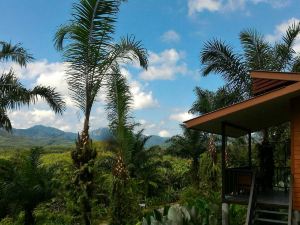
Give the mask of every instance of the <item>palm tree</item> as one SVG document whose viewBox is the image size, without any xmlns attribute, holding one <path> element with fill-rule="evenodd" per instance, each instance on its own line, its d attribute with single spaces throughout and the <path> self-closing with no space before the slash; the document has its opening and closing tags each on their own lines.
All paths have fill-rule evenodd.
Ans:
<svg viewBox="0 0 300 225">
<path fill-rule="evenodd" d="M 224 87 L 219 88 L 216 92 L 202 89 L 203 88 L 197 87 L 194 90 L 195 93 L 197 98 L 192 105 L 191 110 L 190 108 L 189 113 L 195 114 L 199 114 L 198 115 L 207 113 L 232 104 L 236 102 L 237 101 L 241 100 L 241 96 L 237 93 L 235 92 L 231 92 L 228 88 Z"/>
<path fill-rule="evenodd" d="M 184 126 L 186 125 L 181 125 L 181 127 L 183 131 L 183 135 L 177 135 L 172 137 L 169 141 L 171 144 L 168 149 L 168 150 L 171 154 L 175 154 L 181 157 L 187 158 L 191 158 L 192 159 L 191 170 L 190 169 L 191 179 L 192 183 L 197 187 L 199 184 L 200 179 L 199 175 L 199 171 L 200 155 L 206 150 L 205 146 L 207 137 L 204 133 L 196 130 L 188 129 Z"/>
<path fill-rule="evenodd" d="M 62 114 L 65 107 L 65 104 L 60 95 L 56 92 L 54 88 L 41 86 L 37 86 L 32 89 L 26 89 L 15 75 L 12 69 L 8 72 L 0 75 L 0 128 L 3 128 L 8 131 L 11 131 L 12 127 L 11 123 L 7 114 L 7 110 L 17 109 L 24 105 L 34 104 L 38 99 L 40 97 L 45 100 L 54 112 Z M 34 58 L 19 44 L 15 45 L 1 41 L 0 44 L 0 61 L 6 61 L 10 60 L 17 63 L 21 66 L 26 66 L 28 62 Z"/>
<path fill-rule="evenodd" d="M 282 42 L 278 42 L 273 45 L 268 42 L 263 35 L 255 30 L 250 29 L 242 31 L 239 36 L 243 51 L 244 54 L 236 53 L 231 46 L 222 41 L 214 39 L 205 43 L 204 47 L 200 54 L 200 60 L 203 65 L 203 76 L 206 76 L 212 73 L 219 73 L 226 82 L 225 87 L 228 91 L 230 101 L 225 101 L 217 106 L 221 107 L 246 99 L 252 96 L 251 81 L 249 71 L 255 70 L 276 71 L 282 71 L 295 72 L 300 71 L 300 53 L 296 53 L 293 48 L 300 31 L 300 23 L 295 23 L 288 27 L 285 34 L 282 38 Z M 264 140 L 268 142 L 268 129 L 264 129 Z M 196 108 L 199 103 L 195 103 L 190 111 L 195 111 Z M 199 98 L 198 94 L 198 101 L 200 102 Z"/>
<path fill-rule="evenodd" d="M 23 210 L 25 214 L 24 223 L 26 225 L 35 225 L 35 219 L 33 213 L 34 209 L 42 202 L 49 200 L 54 196 L 53 187 L 54 184 L 52 180 L 54 172 L 53 168 L 46 168 L 41 165 L 40 159 L 41 149 L 39 148 L 34 148 L 25 156 L 21 158 L 9 161 L 10 160 L 1 160 L 0 163 L 0 208 L 6 209 L 6 212 L 17 213 Z"/>
<path fill-rule="evenodd" d="M 107 93 L 107 112 L 108 114 L 109 126 L 114 136 L 110 146 L 115 153 L 115 158 L 112 170 L 114 178 L 112 194 L 112 219 L 111 224 L 125 225 L 126 224 L 136 223 L 135 216 L 138 205 L 132 192 L 131 182 L 129 170 L 129 165 L 132 159 L 133 147 L 133 129 L 135 125 L 130 111 L 133 99 L 128 86 L 126 78 L 121 74 L 119 68 L 116 66 L 113 70 L 115 74 L 110 76 L 110 80 Z"/>
<path fill-rule="evenodd" d="M 200 56 L 200 60 L 203 65 L 203 76 L 206 76 L 212 73 L 219 73 L 226 82 L 226 87 L 231 91 L 239 93 L 243 99 L 247 98 L 252 95 L 251 90 L 251 80 L 249 75 L 249 71 L 254 70 L 281 71 L 300 71 L 300 55 L 293 49 L 296 39 L 300 32 L 300 23 L 295 23 L 288 28 L 280 43 L 279 41 L 273 45 L 266 41 L 263 35 L 252 29 L 242 31 L 240 34 L 240 41 L 242 46 L 243 52 L 242 54 L 234 52 L 233 48 L 229 45 L 222 41 L 214 39 L 205 43 L 204 47 L 201 51 Z"/>
<path fill-rule="evenodd" d="M 143 133 L 143 129 L 136 133 L 133 137 L 133 145 L 131 153 L 131 158 L 129 166 L 129 172 L 131 177 L 138 180 L 142 191 L 145 197 L 150 197 L 155 195 L 156 193 L 161 191 L 162 186 L 164 186 L 164 178 L 160 175 L 159 170 L 163 168 L 170 169 L 172 165 L 168 162 L 161 161 L 161 154 L 154 148 L 146 149 L 145 145 L 151 136 L 145 136 Z"/>
<path fill-rule="evenodd" d="M 120 43 L 114 43 L 113 37 L 115 30 L 116 17 L 119 10 L 120 0 L 81 0 L 73 5 L 72 19 L 67 24 L 60 27 L 57 32 L 54 39 L 56 49 L 63 52 L 64 61 L 69 65 L 67 72 L 68 75 L 67 80 L 72 99 L 84 115 L 84 122 L 82 131 L 78 138 L 76 145 L 76 149 L 72 152 L 72 159 L 76 167 L 75 184 L 82 196 L 78 197 L 81 202 L 84 221 L 88 225 L 91 223 L 91 206 L 89 200 L 92 194 L 93 178 L 93 162 L 96 156 L 96 152 L 92 147 L 91 141 L 89 137 L 89 126 L 91 110 L 97 96 L 107 77 L 113 73 L 113 69 L 119 62 L 138 61 L 143 68 L 147 68 L 147 51 L 142 47 L 140 42 L 135 41 L 134 37 L 121 38 Z"/>
</svg>

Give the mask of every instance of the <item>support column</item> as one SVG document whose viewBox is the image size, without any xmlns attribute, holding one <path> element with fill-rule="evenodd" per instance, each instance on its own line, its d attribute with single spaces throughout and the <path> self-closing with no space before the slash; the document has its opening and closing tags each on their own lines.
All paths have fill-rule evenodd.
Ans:
<svg viewBox="0 0 300 225">
<path fill-rule="evenodd" d="M 226 134 L 225 125 L 226 124 L 222 123 L 222 147 L 221 151 L 222 150 L 221 154 L 222 160 L 222 202 L 226 201 L 225 200 L 225 172 L 226 166 L 225 157 L 226 151 L 225 153 L 226 147 Z"/>
<path fill-rule="evenodd" d="M 248 134 L 248 157 L 249 167 L 252 168 L 252 154 L 251 139 L 251 130 Z"/>
<path fill-rule="evenodd" d="M 299 211 L 295 210 L 294 212 L 293 210 L 293 214 L 292 223 L 294 225 L 298 225 L 300 221 L 300 216 Z"/>
<path fill-rule="evenodd" d="M 222 225 L 229 225 L 229 204 L 227 203 L 222 203 Z"/>
</svg>

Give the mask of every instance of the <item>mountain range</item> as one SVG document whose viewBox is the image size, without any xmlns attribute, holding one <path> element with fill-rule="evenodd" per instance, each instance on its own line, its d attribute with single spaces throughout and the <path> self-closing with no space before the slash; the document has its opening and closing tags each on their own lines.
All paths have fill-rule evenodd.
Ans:
<svg viewBox="0 0 300 225">
<path fill-rule="evenodd" d="M 56 128 L 41 125 L 37 125 L 27 129 L 13 129 L 11 133 L 5 131 L 0 129 L 0 149 L 5 147 L 14 148 L 20 148 L 24 147 L 26 148 L 34 146 L 64 146 L 73 145 L 77 135 L 76 133 L 68 132 L 63 131 Z M 90 132 L 90 137 L 94 140 L 100 141 L 104 141 L 110 139 L 112 135 L 108 128 L 99 128 Z M 148 140 L 145 147 L 148 148 L 155 145 L 164 145 L 168 138 L 164 138 L 159 136 L 153 135 Z"/>
</svg>

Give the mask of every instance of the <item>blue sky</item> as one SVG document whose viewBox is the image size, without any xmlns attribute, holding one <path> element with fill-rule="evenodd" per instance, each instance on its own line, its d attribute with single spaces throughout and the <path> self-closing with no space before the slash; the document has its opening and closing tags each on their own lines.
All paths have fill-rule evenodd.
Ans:
<svg viewBox="0 0 300 225">
<path fill-rule="evenodd" d="M 193 117 L 186 113 L 195 99 L 193 89 L 198 86 L 212 90 L 216 89 L 223 83 L 218 75 L 212 75 L 206 78 L 201 77 L 201 65 L 199 61 L 199 53 L 205 42 L 213 38 L 221 39 L 231 44 L 236 50 L 240 51 L 238 35 L 241 30 L 249 28 L 254 28 L 264 34 L 269 41 L 277 41 L 289 24 L 300 19 L 300 0 L 130 0 L 122 5 L 118 18 L 116 33 L 116 40 L 125 35 L 134 35 L 149 50 L 149 70 L 145 72 L 130 66 L 124 68 L 124 73 L 127 73 L 134 99 L 133 114 L 136 120 L 142 124 L 146 134 L 169 136 L 180 132 L 179 124 L 184 120 Z M 36 124 L 42 124 L 56 127 L 63 130 L 76 132 L 81 129 L 82 117 L 69 98 L 67 88 L 64 81 L 65 75 L 64 71 L 65 67 L 61 61 L 61 56 L 53 47 L 53 36 L 58 26 L 66 22 L 70 17 L 73 0 L 29 0 L 20 0 L 16 1 L 6 0 L 1 0 L 0 40 L 10 41 L 14 43 L 20 42 L 35 56 L 35 61 L 29 64 L 26 69 L 22 69 L 10 63 L 2 64 L 3 70 L 13 66 L 24 84 L 29 87 L 38 84 L 55 86 L 66 98 L 68 109 L 63 116 L 55 116 L 43 102 L 29 108 L 25 107 L 18 111 L 9 112 L 14 127 L 21 128 L 26 128 Z M 101 93 L 94 108 L 92 116 L 92 129 L 107 125 L 104 108 L 105 99 Z M 300 52 L 300 40 L 295 47 Z"/>
</svg>

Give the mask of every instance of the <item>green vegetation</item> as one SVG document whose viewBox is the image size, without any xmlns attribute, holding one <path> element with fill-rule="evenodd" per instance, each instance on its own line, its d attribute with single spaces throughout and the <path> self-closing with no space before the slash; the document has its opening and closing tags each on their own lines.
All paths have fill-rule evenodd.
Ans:
<svg viewBox="0 0 300 225">
<path fill-rule="evenodd" d="M 143 135 L 132 115 L 132 105 L 133 97 L 126 76 L 121 73 L 121 65 L 130 62 L 138 61 L 142 69 L 148 69 L 147 50 L 132 36 L 123 38 L 117 43 L 114 38 L 117 16 L 122 0 L 81 0 L 74 4 L 71 21 L 59 28 L 54 39 L 56 49 L 62 52 L 64 61 L 69 67 L 67 71 L 67 79 L 72 99 L 84 115 L 83 127 L 75 143 L 51 145 L 41 148 L 30 148 L 31 144 L 16 149 L 8 148 L 0 151 L 0 225 L 45 225 L 76 225 L 80 224 L 91 225 L 107 224 L 116 225 L 150 225 L 154 224 L 191 225 L 213 225 L 221 223 L 221 186 L 220 141 L 218 136 L 188 129 L 181 125 L 183 133 L 170 138 L 167 147 L 153 146 L 149 150 L 145 147 L 150 138 Z M 265 41 L 264 37 L 254 30 L 241 31 L 240 38 L 244 52 L 243 56 L 233 52 L 232 48 L 221 41 L 215 40 L 207 42 L 201 52 L 201 61 L 204 65 L 203 76 L 213 72 L 220 73 L 226 82 L 225 86 L 214 92 L 195 87 L 196 99 L 189 111 L 194 114 L 203 114 L 245 99 L 252 95 L 250 88 L 249 70 L 299 71 L 300 59 L 292 48 L 296 38 L 300 31 L 300 24 L 296 24 L 288 28 L 282 42 L 272 45 Z M 25 104 L 35 103 L 38 96 L 43 97 L 56 113 L 63 113 L 65 104 L 55 89 L 39 86 L 29 90 L 22 85 L 11 71 L 0 76 L 0 128 L 11 130 L 11 125 L 6 110 L 16 109 Z M 272 129 L 263 135 L 266 142 L 262 145 L 253 139 L 253 165 L 261 165 L 267 188 L 272 184 L 271 175 L 274 165 L 281 165 L 285 153 L 277 143 L 284 141 L 290 136 L 286 124 Z M 97 95 L 104 87 L 106 91 L 106 110 L 112 139 L 105 142 L 92 141 L 90 134 L 90 114 Z M 228 147 L 226 151 L 226 163 L 231 167 L 243 166 L 247 156 L 244 137 L 236 140 L 228 140 Z M 14 46 L 8 43 L 0 42 L 0 61 L 12 60 L 23 66 L 33 58 L 19 45 Z M 232 225 L 243 225 L 246 213 L 245 207 L 231 205 L 230 216 Z M 258 140 L 262 134 L 257 134 Z"/>
<path fill-rule="evenodd" d="M 62 113 L 65 108 L 65 103 L 59 93 L 55 92 L 55 88 L 41 86 L 37 86 L 32 89 L 27 89 L 22 85 L 12 69 L 11 70 L 0 75 L 0 128 L 3 128 L 8 131 L 11 131 L 12 127 L 10 120 L 7 115 L 7 111 L 19 108 L 23 105 L 28 105 L 34 103 L 38 100 L 38 96 L 44 99 L 55 113 Z M 5 61 L 11 60 L 17 63 L 21 66 L 27 66 L 25 65 L 34 58 L 23 48 L 19 44 L 15 45 L 6 42 L 0 41 L 0 62 Z"/>
<path fill-rule="evenodd" d="M 147 52 L 133 37 L 121 38 L 120 43 L 113 43 L 116 18 L 119 8 L 120 2 L 117 0 L 105 0 L 101 1 L 97 0 L 82 0 L 78 3 L 75 3 L 73 7 L 72 18 L 67 24 L 60 27 L 55 35 L 55 46 L 58 51 L 63 51 L 63 60 L 69 64 L 67 81 L 72 98 L 77 107 L 81 110 L 84 115 L 84 120 L 82 132 L 78 136 L 76 146 L 72 152 L 73 163 L 76 168 L 73 179 L 76 196 L 75 201 L 80 204 L 82 216 L 85 225 L 90 225 L 92 220 L 92 205 L 91 201 L 94 187 L 94 163 L 96 156 L 96 152 L 89 135 L 89 130 L 90 114 L 97 95 L 104 85 L 109 76 L 113 75 L 119 68 L 119 62 L 126 60 L 131 61 L 137 60 L 143 68 L 147 68 Z"/>
</svg>

